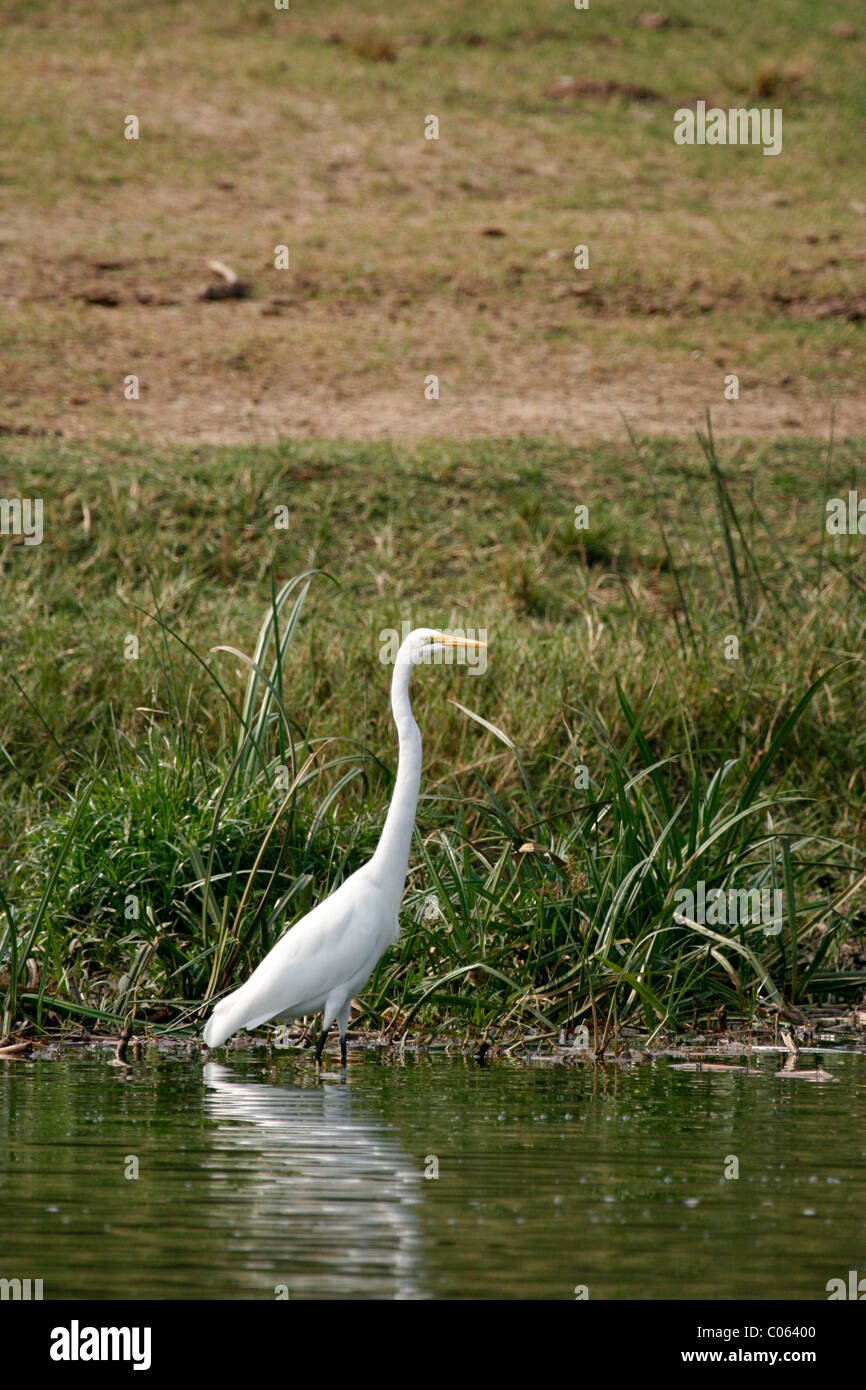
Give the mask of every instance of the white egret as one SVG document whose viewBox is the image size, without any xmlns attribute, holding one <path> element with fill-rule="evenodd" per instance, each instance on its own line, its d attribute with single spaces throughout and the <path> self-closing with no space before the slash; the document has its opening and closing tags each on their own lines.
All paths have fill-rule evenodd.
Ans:
<svg viewBox="0 0 866 1390">
<path fill-rule="evenodd" d="M 346 1033 L 351 1001 L 366 982 L 380 957 L 399 935 L 398 913 L 404 889 L 419 790 L 422 761 L 422 739 L 409 701 L 409 680 L 413 666 L 449 648 L 482 648 L 485 642 L 421 627 L 410 632 L 397 652 L 391 686 L 391 704 L 399 741 L 398 768 L 393 795 L 377 848 L 370 860 L 284 934 L 244 984 L 217 1004 L 204 1029 L 204 1040 L 208 1047 L 217 1047 L 241 1028 L 252 1029 L 275 1017 L 286 1021 L 323 1011 L 323 1019 L 315 1054 L 318 1063 L 332 1022 L 338 1021 L 342 1063 L 346 1063 Z"/>
</svg>

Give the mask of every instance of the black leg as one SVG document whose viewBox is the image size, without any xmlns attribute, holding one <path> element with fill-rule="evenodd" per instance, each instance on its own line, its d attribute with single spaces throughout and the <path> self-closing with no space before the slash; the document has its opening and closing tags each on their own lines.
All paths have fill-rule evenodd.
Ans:
<svg viewBox="0 0 866 1390">
<path fill-rule="evenodd" d="M 315 1050 L 315 1059 L 317 1064 L 321 1064 L 321 1060 L 323 1051 L 329 1030 L 329 1028 L 321 1028 Z"/>
<path fill-rule="evenodd" d="M 347 1064 L 347 1040 L 345 1032 L 341 1032 L 340 1038 L 341 1054 L 341 1065 L 345 1068 Z"/>
</svg>

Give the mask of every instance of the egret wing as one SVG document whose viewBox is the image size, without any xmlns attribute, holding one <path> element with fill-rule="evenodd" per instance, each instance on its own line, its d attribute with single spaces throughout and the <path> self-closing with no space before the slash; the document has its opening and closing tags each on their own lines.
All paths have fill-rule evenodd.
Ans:
<svg viewBox="0 0 866 1390">
<path fill-rule="evenodd" d="M 385 907 L 379 888 L 355 875 L 292 927 L 280 939 L 242 987 L 223 1002 L 242 1018 L 234 1027 L 253 1028 L 278 1014 L 295 1015 L 319 1010 L 334 990 L 346 985 L 372 966 L 383 948 Z"/>
</svg>

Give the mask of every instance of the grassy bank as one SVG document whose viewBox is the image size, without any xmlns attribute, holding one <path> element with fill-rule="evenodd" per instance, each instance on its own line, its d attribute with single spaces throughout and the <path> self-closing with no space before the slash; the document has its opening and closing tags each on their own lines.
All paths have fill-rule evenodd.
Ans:
<svg viewBox="0 0 866 1390">
<path fill-rule="evenodd" d="M 647 441 L 579 450 L 543 441 L 414 446 L 295 443 L 269 448 L 159 451 L 127 440 L 93 447 L 24 441 L 5 446 L 0 493 L 44 498 L 43 543 L 3 539 L 0 968 L 4 1032 L 21 1021 L 110 1026 L 133 1015 L 161 1026 L 191 1023 L 202 1000 L 251 968 L 289 921 L 368 855 L 382 822 L 396 760 L 380 634 L 404 623 L 488 629 L 488 668 L 419 670 L 412 691 L 425 742 L 425 776 L 400 945 L 381 962 L 355 1018 L 375 1028 L 482 1034 L 621 1021 L 680 1027 L 720 1009 L 740 1014 L 862 994 L 864 794 L 862 538 L 826 535 L 824 502 L 854 486 L 858 440 L 728 446 L 719 461 L 710 442 Z M 779 928 L 674 920 L 678 888 L 778 889 L 784 906 Z"/>
</svg>

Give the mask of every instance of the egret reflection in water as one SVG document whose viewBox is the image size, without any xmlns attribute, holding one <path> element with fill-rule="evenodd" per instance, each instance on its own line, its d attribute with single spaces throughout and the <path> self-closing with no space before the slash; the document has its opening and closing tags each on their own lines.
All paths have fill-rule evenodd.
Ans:
<svg viewBox="0 0 866 1390">
<path fill-rule="evenodd" d="M 423 1296 L 417 1211 L 422 1178 L 384 1126 L 364 1115 L 350 1089 L 344 1085 L 292 1086 L 242 1079 L 229 1067 L 209 1062 L 204 1068 L 206 1115 L 212 1142 L 208 1168 L 221 1208 L 231 1228 L 227 1237 L 238 1272 L 239 1290 L 248 1294 L 260 1284 L 263 1297 L 274 1297 L 275 1242 L 284 1254 L 285 1284 L 290 1298 L 357 1295 L 360 1286 L 372 1297 L 412 1298 Z M 243 1221 L 232 1222 L 232 1213 L 243 1210 Z"/>
</svg>

